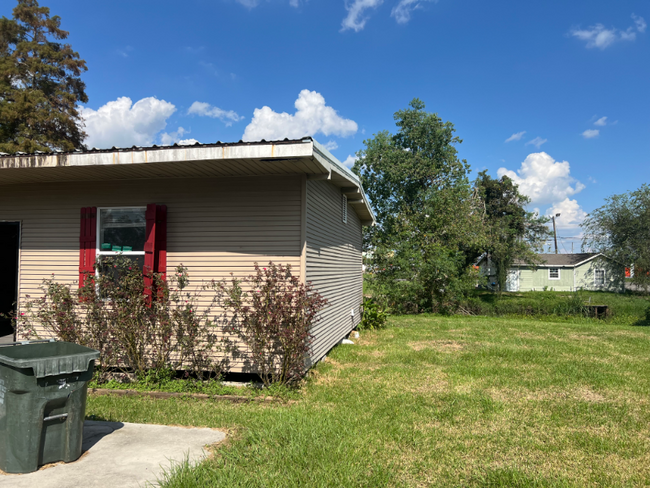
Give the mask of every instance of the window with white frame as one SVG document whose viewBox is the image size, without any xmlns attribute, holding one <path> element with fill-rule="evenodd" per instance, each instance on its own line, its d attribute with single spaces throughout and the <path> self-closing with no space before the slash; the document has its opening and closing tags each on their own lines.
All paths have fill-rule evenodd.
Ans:
<svg viewBox="0 0 650 488">
<path fill-rule="evenodd" d="M 146 224 L 145 207 L 118 207 L 114 208 L 99 208 L 97 222 L 97 251 L 98 263 L 101 263 L 102 257 L 114 257 L 123 256 L 136 263 L 140 267 L 144 267 L 144 247 L 146 236 Z"/>
<path fill-rule="evenodd" d="M 342 195 L 342 219 L 343 223 L 347 223 L 347 197 L 346 195 Z"/>
<path fill-rule="evenodd" d="M 597 286 L 603 286 L 605 283 L 605 270 L 603 269 L 596 269 L 594 272 L 594 284 Z"/>
<path fill-rule="evenodd" d="M 549 268 L 549 280 L 559 280 L 560 278 L 560 269 L 558 268 Z"/>
</svg>

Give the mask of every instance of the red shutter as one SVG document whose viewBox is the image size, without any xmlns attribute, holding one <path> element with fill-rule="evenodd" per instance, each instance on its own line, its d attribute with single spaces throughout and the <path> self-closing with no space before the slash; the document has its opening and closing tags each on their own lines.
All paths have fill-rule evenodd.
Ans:
<svg viewBox="0 0 650 488">
<path fill-rule="evenodd" d="M 87 276 L 93 274 L 96 255 L 96 242 L 97 212 L 96 207 L 85 207 L 81 209 L 80 230 L 80 250 L 79 273 L 79 287 L 83 287 Z"/>
<path fill-rule="evenodd" d="M 164 280 L 166 273 L 166 255 L 167 247 L 166 243 L 167 225 L 167 207 L 164 205 L 148 204 L 146 211 L 146 236 L 144 249 L 145 253 L 144 268 L 145 292 L 150 298 L 153 293 L 152 289 L 153 285 L 152 273 L 161 273 Z"/>
<path fill-rule="evenodd" d="M 157 209 L 156 236 L 156 249 L 155 247 L 156 255 L 155 266 L 156 272 L 161 274 L 163 279 L 166 279 L 167 260 L 166 256 L 167 252 L 167 207 L 164 205 L 159 205 Z"/>
</svg>

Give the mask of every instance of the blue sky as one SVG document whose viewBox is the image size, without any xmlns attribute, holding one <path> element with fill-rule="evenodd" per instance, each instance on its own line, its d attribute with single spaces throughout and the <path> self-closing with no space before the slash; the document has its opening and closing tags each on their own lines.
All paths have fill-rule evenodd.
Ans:
<svg viewBox="0 0 650 488">
<path fill-rule="evenodd" d="M 643 1 L 546 1 L 542 2 L 457 0 L 222 0 L 81 2 L 69 0 L 41 0 L 71 33 L 69 41 L 89 65 L 84 78 L 90 100 L 85 111 L 90 146 L 123 146 L 195 140 L 206 142 L 313 136 L 343 161 L 363 147 L 363 140 L 382 130 L 394 130 L 393 114 L 416 96 L 426 102 L 427 109 L 454 123 L 463 142 L 458 150 L 476 172 L 487 168 L 492 175 L 510 174 L 542 213 L 560 211 L 561 236 L 578 236 L 580 219 L 610 195 L 634 189 L 650 179 L 650 30 L 650 3 Z M 12 2 L 4 2 L 0 15 L 11 16 Z"/>
</svg>

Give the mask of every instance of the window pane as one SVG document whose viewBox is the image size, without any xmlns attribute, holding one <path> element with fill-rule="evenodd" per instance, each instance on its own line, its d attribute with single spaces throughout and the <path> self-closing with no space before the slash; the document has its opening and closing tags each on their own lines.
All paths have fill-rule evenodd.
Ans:
<svg viewBox="0 0 650 488">
<path fill-rule="evenodd" d="M 112 256 L 100 255 L 98 258 L 98 270 L 101 275 L 110 277 L 116 281 L 120 278 L 121 274 L 133 267 L 142 270 L 144 266 L 144 255 L 139 255 L 123 256 L 125 255 Z"/>
<path fill-rule="evenodd" d="M 102 209 L 100 212 L 100 225 L 99 246 L 101 251 L 114 251 L 118 252 L 139 251 L 144 251 L 146 223 L 145 214 L 145 208 L 141 209 Z"/>
<path fill-rule="evenodd" d="M 603 270 L 595 270 L 595 283 L 598 285 L 604 285 L 605 279 L 605 271 Z"/>
<path fill-rule="evenodd" d="M 558 279 L 559 277 L 559 269 L 555 268 L 556 269 L 550 269 L 550 278 L 554 279 Z"/>
</svg>

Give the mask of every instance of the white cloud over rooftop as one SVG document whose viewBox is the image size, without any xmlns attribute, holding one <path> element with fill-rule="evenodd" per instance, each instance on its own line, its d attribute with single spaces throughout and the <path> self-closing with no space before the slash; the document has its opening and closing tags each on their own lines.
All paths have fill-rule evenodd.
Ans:
<svg viewBox="0 0 650 488">
<path fill-rule="evenodd" d="M 355 134 L 358 129 L 357 123 L 352 120 L 341 117 L 334 108 L 326 105 L 325 99 L 319 92 L 306 90 L 301 91 L 295 103 L 296 113 L 290 114 L 285 112 L 279 113 L 266 106 L 254 110 L 253 118 L 241 138 L 246 141 L 292 139 L 297 139 L 308 136 L 313 136 L 320 133 L 326 136 L 336 135 L 345 137 Z"/>
</svg>

